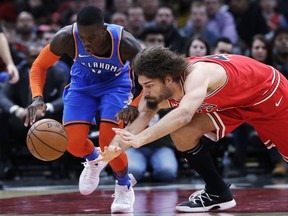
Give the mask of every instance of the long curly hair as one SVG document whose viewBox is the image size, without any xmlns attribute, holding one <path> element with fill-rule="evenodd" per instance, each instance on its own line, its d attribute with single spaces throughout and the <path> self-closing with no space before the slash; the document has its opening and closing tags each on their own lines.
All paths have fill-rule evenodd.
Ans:
<svg viewBox="0 0 288 216">
<path fill-rule="evenodd" d="M 167 48 L 160 46 L 153 46 L 143 50 L 137 54 L 132 63 L 132 67 L 136 74 L 137 75 L 143 75 L 149 78 L 157 78 L 164 81 L 165 77 L 169 75 L 176 81 L 183 75 L 186 69 L 188 64 L 185 58 L 171 51 Z"/>
</svg>

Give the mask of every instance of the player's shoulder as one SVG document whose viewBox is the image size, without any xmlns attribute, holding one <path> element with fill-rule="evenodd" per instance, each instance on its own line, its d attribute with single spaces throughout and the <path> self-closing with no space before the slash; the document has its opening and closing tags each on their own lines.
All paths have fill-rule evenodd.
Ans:
<svg viewBox="0 0 288 216">
<path fill-rule="evenodd" d="M 138 52 L 140 52 L 142 48 L 141 48 L 140 44 L 136 38 L 130 33 L 125 30 L 123 30 L 123 32 L 120 44 L 120 49 L 121 55 L 123 58 L 123 59 L 131 61 L 135 56 Z"/>
<path fill-rule="evenodd" d="M 70 25 L 66 25 L 68 26 L 65 26 L 58 31 L 55 35 L 54 38 L 58 39 L 59 40 L 67 40 L 68 38 L 72 38 L 73 36 L 72 31 L 72 27 L 74 26 Z"/>
</svg>

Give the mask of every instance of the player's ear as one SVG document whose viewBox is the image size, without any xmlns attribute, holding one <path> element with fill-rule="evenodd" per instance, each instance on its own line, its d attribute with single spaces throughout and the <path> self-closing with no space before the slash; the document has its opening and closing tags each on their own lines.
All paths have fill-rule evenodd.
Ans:
<svg viewBox="0 0 288 216">
<path fill-rule="evenodd" d="M 165 84 L 168 85 L 166 84 L 171 84 L 173 81 L 173 77 L 168 75 L 168 76 L 165 77 Z"/>
</svg>

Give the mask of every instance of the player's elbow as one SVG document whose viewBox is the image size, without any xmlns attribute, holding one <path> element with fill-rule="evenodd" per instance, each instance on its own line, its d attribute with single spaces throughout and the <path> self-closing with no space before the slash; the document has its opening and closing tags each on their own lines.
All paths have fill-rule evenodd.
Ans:
<svg viewBox="0 0 288 216">
<path fill-rule="evenodd" d="M 189 124 L 191 122 L 193 114 L 191 114 L 191 111 L 187 109 L 179 109 L 179 124 L 184 126 L 185 125 Z"/>
</svg>

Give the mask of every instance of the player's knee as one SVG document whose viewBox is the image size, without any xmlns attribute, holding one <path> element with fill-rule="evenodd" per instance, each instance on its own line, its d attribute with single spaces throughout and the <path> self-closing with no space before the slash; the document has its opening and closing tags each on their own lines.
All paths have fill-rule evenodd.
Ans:
<svg viewBox="0 0 288 216">
<path fill-rule="evenodd" d="M 83 142 L 82 146 L 81 143 L 76 141 L 75 141 L 71 140 L 70 139 L 67 147 L 67 151 L 71 154 L 76 157 L 82 157 L 86 155 L 87 155 L 85 151 L 85 142 Z"/>
</svg>

